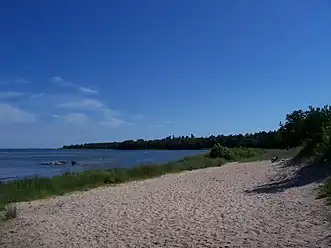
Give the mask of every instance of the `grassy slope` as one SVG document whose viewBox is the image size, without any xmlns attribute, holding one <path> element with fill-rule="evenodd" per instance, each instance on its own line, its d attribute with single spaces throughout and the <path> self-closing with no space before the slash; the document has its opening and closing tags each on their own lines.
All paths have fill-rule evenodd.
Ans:
<svg viewBox="0 0 331 248">
<path fill-rule="evenodd" d="M 299 147 L 288 150 L 272 149 L 264 150 L 267 152 L 258 155 L 245 158 L 244 158 L 240 161 L 244 162 L 268 160 L 272 160 L 270 159 L 276 156 L 279 156 L 280 159 L 284 158 L 284 159 L 288 158 L 292 158 L 294 157 L 300 152 L 301 148 L 302 147 Z"/>
</svg>

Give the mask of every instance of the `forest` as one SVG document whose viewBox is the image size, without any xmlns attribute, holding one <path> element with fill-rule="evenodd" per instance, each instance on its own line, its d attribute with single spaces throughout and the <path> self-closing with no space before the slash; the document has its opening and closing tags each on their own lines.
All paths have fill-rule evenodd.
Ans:
<svg viewBox="0 0 331 248">
<path fill-rule="evenodd" d="M 110 149 L 125 150 L 148 149 L 186 150 L 197 149 L 210 149 L 217 143 L 227 148 L 241 147 L 271 149 L 286 149 L 298 146 L 324 138 L 319 136 L 327 134 L 331 121 L 331 106 L 327 105 L 323 107 L 314 107 L 310 106 L 305 110 L 296 110 L 286 115 L 284 123 L 280 122 L 278 130 L 264 131 L 253 133 L 229 135 L 223 135 L 204 137 L 196 137 L 192 134 L 189 136 L 179 136 L 181 137 L 169 136 L 163 139 L 147 140 L 142 139 L 134 140 L 128 140 L 121 142 L 89 143 L 63 146 L 63 149 Z"/>
</svg>

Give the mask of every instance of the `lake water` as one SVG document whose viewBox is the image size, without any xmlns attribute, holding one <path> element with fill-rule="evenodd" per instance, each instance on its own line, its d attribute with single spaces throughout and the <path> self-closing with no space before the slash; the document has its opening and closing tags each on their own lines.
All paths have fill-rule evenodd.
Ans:
<svg viewBox="0 0 331 248">
<path fill-rule="evenodd" d="M 65 172 L 75 172 L 89 169 L 120 168 L 125 168 L 132 167 L 143 164 L 160 163 L 164 163 L 169 161 L 182 159 L 186 156 L 198 154 L 205 151 L 187 150 L 170 151 L 168 150 L 138 150 L 130 151 L 108 150 L 66 150 L 44 149 L 0 149 L 0 181 L 4 181 L 9 180 L 32 176 L 50 177 L 61 174 Z M 49 161 L 61 161 L 63 160 L 68 161 L 73 160 L 77 161 L 77 165 L 63 165 L 59 166 L 41 165 L 41 163 Z"/>
</svg>

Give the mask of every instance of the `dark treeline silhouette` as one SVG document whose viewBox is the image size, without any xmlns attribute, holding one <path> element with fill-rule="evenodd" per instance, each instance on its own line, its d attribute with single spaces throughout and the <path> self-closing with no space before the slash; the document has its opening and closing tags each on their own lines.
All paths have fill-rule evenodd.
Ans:
<svg viewBox="0 0 331 248">
<path fill-rule="evenodd" d="M 218 143 L 222 146 L 231 148 L 236 147 L 245 147 L 271 149 L 280 149 L 296 147 L 301 145 L 308 140 L 314 138 L 316 131 L 322 127 L 321 123 L 331 117 L 331 106 L 326 106 L 322 108 L 314 108 L 309 106 L 308 110 L 298 110 L 286 115 L 285 122 L 280 124 L 279 130 L 269 131 L 270 132 L 263 131 L 251 134 L 223 135 L 204 137 L 196 137 L 192 134 L 189 136 L 183 136 L 177 137 L 173 136 L 169 136 L 163 139 L 147 140 L 140 139 L 136 140 L 128 140 L 121 142 L 89 143 L 75 145 L 63 146 L 64 149 L 113 149 L 124 150 L 147 149 L 187 150 L 198 149 L 205 149 L 212 148 L 214 144 Z"/>
<path fill-rule="evenodd" d="M 111 149 L 126 150 L 149 149 L 179 150 L 193 150 L 211 148 L 216 143 L 230 148 L 243 146 L 244 147 L 273 148 L 278 148 L 282 146 L 280 138 L 277 131 L 271 131 L 269 132 L 264 132 L 242 135 L 227 135 L 229 136 L 222 135 L 205 137 L 185 136 L 176 137 L 174 136 L 169 136 L 163 139 L 147 140 L 140 139 L 136 140 L 128 140 L 121 142 L 92 143 L 89 143 L 77 145 L 64 146 L 63 149 Z"/>
</svg>

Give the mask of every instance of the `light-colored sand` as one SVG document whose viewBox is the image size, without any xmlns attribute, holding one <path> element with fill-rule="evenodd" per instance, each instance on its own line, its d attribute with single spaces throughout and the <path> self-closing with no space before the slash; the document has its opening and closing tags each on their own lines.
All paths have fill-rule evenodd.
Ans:
<svg viewBox="0 0 331 248">
<path fill-rule="evenodd" d="M 316 184 L 290 188 L 282 192 L 272 193 L 250 193 L 244 192 L 268 181 L 268 176 L 275 174 L 274 166 L 267 162 L 256 162 L 243 164 L 233 163 L 220 167 L 169 175 L 154 179 L 104 188 L 43 200 L 18 205 L 18 217 L 1 225 L 0 248 L 41 247 L 82 247 L 86 248 L 103 247 L 255 247 L 331 247 L 330 239 L 331 229 L 321 215 L 323 201 L 315 199 L 316 194 L 314 190 Z"/>
</svg>

